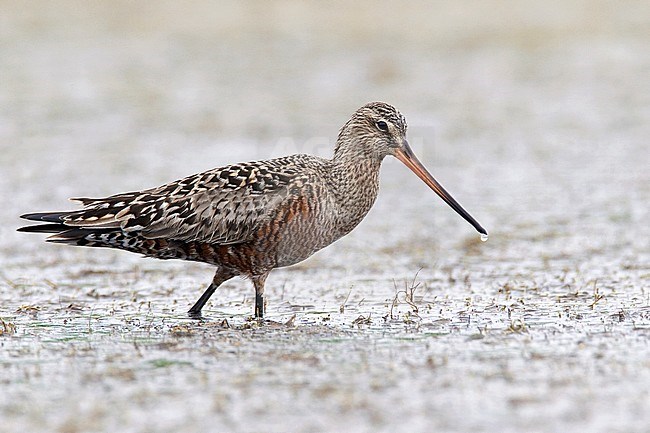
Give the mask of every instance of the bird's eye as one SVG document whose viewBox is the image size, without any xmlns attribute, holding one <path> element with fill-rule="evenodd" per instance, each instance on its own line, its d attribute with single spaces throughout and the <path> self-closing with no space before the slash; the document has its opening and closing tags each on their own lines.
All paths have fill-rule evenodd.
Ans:
<svg viewBox="0 0 650 433">
<path fill-rule="evenodd" d="M 381 120 L 376 123 L 377 128 L 382 131 L 387 132 L 388 132 L 388 126 L 386 122 L 382 120 Z"/>
</svg>

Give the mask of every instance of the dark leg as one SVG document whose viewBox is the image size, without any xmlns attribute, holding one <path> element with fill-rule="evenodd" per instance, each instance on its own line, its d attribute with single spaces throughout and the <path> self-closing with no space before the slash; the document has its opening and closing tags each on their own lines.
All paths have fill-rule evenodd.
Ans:
<svg viewBox="0 0 650 433">
<path fill-rule="evenodd" d="M 264 287 L 265 281 L 269 273 L 258 276 L 251 277 L 255 288 L 256 293 L 255 302 L 255 318 L 263 319 L 264 313 Z"/>
<path fill-rule="evenodd" d="M 201 311 L 203 307 L 219 286 L 224 282 L 230 279 L 235 276 L 232 272 L 219 268 L 216 272 L 212 282 L 199 299 L 192 307 L 188 312 L 189 316 L 193 318 L 202 318 Z"/>
<path fill-rule="evenodd" d="M 264 314 L 264 299 L 263 294 L 257 293 L 256 292 L 255 303 L 255 318 L 263 318 Z"/>
</svg>

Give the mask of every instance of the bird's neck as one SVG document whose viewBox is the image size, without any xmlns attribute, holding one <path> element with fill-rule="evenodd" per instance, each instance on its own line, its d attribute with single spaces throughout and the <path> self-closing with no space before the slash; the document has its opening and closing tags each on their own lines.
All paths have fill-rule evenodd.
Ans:
<svg viewBox="0 0 650 433">
<path fill-rule="evenodd" d="M 374 203 L 378 193 L 379 185 L 379 173 L 382 160 L 369 152 L 365 153 L 362 146 L 338 146 L 331 162 L 330 180 L 332 191 L 336 200 L 342 231 L 346 233 L 353 229 L 366 215 Z"/>
</svg>

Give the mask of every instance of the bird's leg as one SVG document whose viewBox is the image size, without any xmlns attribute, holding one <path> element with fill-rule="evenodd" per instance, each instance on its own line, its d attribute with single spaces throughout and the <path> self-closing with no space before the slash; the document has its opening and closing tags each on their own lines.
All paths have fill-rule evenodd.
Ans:
<svg viewBox="0 0 650 433">
<path fill-rule="evenodd" d="M 235 276 L 233 272 L 220 268 L 216 272 L 213 278 L 212 282 L 198 300 L 192 307 L 188 312 L 189 316 L 193 318 L 202 318 L 201 311 L 203 307 L 219 286 L 224 282 L 230 279 Z"/>
<path fill-rule="evenodd" d="M 262 275 L 254 276 L 252 278 L 256 293 L 255 302 L 255 318 L 262 319 L 264 315 L 264 286 L 268 273 Z"/>
</svg>

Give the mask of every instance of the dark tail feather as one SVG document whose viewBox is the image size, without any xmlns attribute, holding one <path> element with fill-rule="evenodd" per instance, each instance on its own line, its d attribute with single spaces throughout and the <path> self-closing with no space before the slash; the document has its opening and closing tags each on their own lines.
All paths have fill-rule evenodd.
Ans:
<svg viewBox="0 0 650 433">
<path fill-rule="evenodd" d="M 37 221 L 57 223 L 62 223 L 64 219 L 70 212 L 44 212 L 42 213 L 34 213 L 24 214 L 20 216 L 20 218 L 33 221 Z"/>
<path fill-rule="evenodd" d="M 83 246 L 109 246 L 102 236 L 115 230 L 109 229 L 92 229 L 76 228 L 65 225 L 65 218 L 79 211 L 30 213 L 19 216 L 22 218 L 31 221 L 45 222 L 41 224 L 25 226 L 18 229 L 19 232 L 38 233 L 54 233 L 45 240 L 49 242 Z"/>
<path fill-rule="evenodd" d="M 26 226 L 16 229 L 20 232 L 41 233 L 58 233 L 67 229 L 63 224 L 52 223 L 50 224 L 45 224 Z"/>
<path fill-rule="evenodd" d="M 20 232 L 37 233 L 53 233 L 45 240 L 49 242 L 83 246 L 113 246 L 108 244 L 107 239 L 102 236 L 110 233 L 114 235 L 113 238 L 121 232 L 110 229 L 95 229 L 75 228 L 67 226 L 62 223 L 48 223 L 35 225 L 27 226 L 16 229 Z M 47 221 L 55 217 L 54 213 L 50 214 L 29 214 L 21 217 L 32 220 Z"/>
<path fill-rule="evenodd" d="M 115 245 L 111 245 L 109 238 L 110 239 L 114 238 L 121 233 L 118 231 L 107 229 L 95 229 L 73 228 L 63 226 L 63 231 L 59 230 L 45 240 L 48 242 L 59 243 L 72 245 L 102 247 L 115 247 Z M 103 237 L 106 235 L 113 235 L 109 237 Z"/>
<path fill-rule="evenodd" d="M 19 228 L 18 231 L 22 232 L 41 233 L 58 233 L 66 230 L 67 228 L 64 224 L 64 219 L 70 212 L 43 212 L 41 213 L 30 213 L 21 215 L 20 218 L 32 221 L 44 222 L 45 224 L 27 226 Z"/>
<path fill-rule="evenodd" d="M 53 233 L 46 238 L 46 242 L 89 247 L 103 247 L 119 249 L 161 259 L 176 259 L 205 261 L 197 251 L 202 251 L 196 242 L 187 243 L 162 239 L 148 239 L 143 237 L 138 233 L 125 232 L 120 229 L 91 227 L 87 228 L 68 226 L 62 223 L 48 223 L 21 227 L 17 231 L 37 233 Z M 30 214 L 29 217 L 40 218 L 40 214 Z"/>
</svg>

